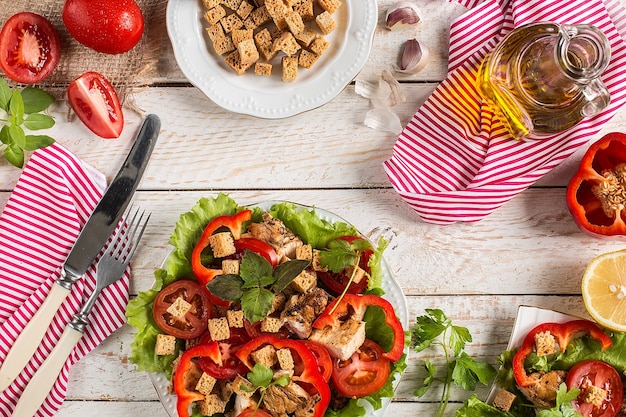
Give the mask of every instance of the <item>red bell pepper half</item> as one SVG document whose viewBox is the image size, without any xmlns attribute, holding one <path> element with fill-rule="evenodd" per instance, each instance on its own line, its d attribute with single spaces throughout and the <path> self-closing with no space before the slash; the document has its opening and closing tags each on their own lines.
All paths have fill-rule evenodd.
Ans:
<svg viewBox="0 0 626 417">
<path fill-rule="evenodd" d="M 200 401 L 204 399 L 204 395 L 196 391 L 188 389 L 185 385 L 185 376 L 191 371 L 192 365 L 192 360 L 196 358 L 203 357 L 209 358 L 217 364 L 221 363 L 221 355 L 218 343 L 214 341 L 207 344 L 199 345 L 192 347 L 184 352 L 176 369 L 172 379 L 174 390 L 177 396 L 177 412 L 179 417 L 189 417 L 189 406 L 194 402 Z"/>
<path fill-rule="evenodd" d="M 332 327 L 337 324 L 340 319 L 348 314 L 351 308 L 354 311 L 364 311 L 367 307 L 372 306 L 380 307 L 385 312 L 385 323 L 391 328 L 394 338 L 392 347 L 389 351 L 385 352 L 383 356 L 393 362 L 399 361 L 403 353 L 405 338 L 403 329 L 392 305 L 386 300 L 379 296 L 371 294 L 352 294 L 348 293 L 339 298 L 336 298 L 314 322 L 313 327 L 317 329 L 322 329 L 329 326 Z"/>
<path fill-rule="evenodd" d="M 227 228 L 232 233 L 235 240 L 240 239 L 243 224 L 251 219 L 252 214 L 251 210 L 244 210 L 234 215 L 229 215 L 219 216 L 213 219 L 205 228 L 200 238 L 192 252 L 191 261 L 192 270 L 197 280 L 206 287 L 206 284 L 214 279 L 217 275 L 221 274 L 221 269 L 208 268 L 202 264 L 201 259 L 202 251 L 209 246 L 209 239 L 213 233 L 222 228 Z M 212 302 L 220 306 L 228 306 L 230 303 L 209 293 Z"/>
<path fill-rule="evenodd" d="M 582 231 L 594 237 L 619 240 L 626 240 L 626 133 L 613 132 L 606 135 L 590 146 L 584 155 L 580 163 L 579 169 L 569 182 L 566 195 L 567 206 L 574 220 Z"/>
<path fill-rule="evenodd" d="M 254 363 L 250 355 L 255 351 L 266 345 L 271 345 L 277 349 L 288 348 L 300 358 L 296 361 L 304 366 L 302 370 L 299 374 L 292 376 L 293 382 L 301 382 L 316 390 L 320 396 L 320 400 L 316 403 L 312 417 L 323 417 L 330 402 L 330 389 L 319 368 L 317 359 L 313 352 L 303 343 L 297 340 L 280 338 L 269 335 L 263 335 L 254 339 L 242 346 L 235 355 L 252 370 Z"/>
<path fill-rule="evenodd" d="M 607 349 L 612 345 L 612 341 L 599 326 L 592 322 L 580 319 L 582 320 L 575 320 L 564 323 L 544 323 L 537 326 L 530 331 L 526 336 L 521 346 L 515 354 L 512 362 L 512 366 L 515 380 L 518 386 L 523 387 L 527 387 L 534 384 L 536 380 L 529 377 L 524 366 L 525 359 L 533 352 L 535 344 L 535 336 L 540 333 L 548 332 L 554 337 L 562 353 L 566 349 L 572 339 L 586 335 L 598 341 L 603 351 Z"/>
</svg>

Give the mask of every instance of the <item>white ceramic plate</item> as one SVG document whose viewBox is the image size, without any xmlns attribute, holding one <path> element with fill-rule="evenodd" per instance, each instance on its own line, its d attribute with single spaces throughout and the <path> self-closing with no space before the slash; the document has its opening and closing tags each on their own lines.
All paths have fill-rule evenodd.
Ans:
<svg viewBox="0 0 626 417">
<path fill-rule="evenodd" d="M 405 297 L 400 287 L 395 279 L 392 275 L 389 266 L 383 256 L 381 265 L 383 273 L 383 281 L 382 286 L 385 293 L 384 298 L 391 302 L 395 309 L 404 329 L 407 330 L 409 325 L 408 309 Z M 149 373 L 150 378 L 165 409 L 171 417 L 178 417 L 176 409 L 176 396 L 168 392 L 169 382 L 163 373 Z M 381 409 L 373 410 L 370 404 L 362 400 L 362 404 L 367 410 L 366 417 L 382 417 L 386 409 L 391 402 L 391 398 L 384 398 Z M 349 224 L 346 220 L 332 213 L 316 207 L 315 209 L 316 213 L 319 217 L 332 223 L 337 222 L 342 222 Z M 259 207 L 267 211 L 273 204 L 280 203 L 277 201 L 269 201 L 250 205 L 248 207 Z M 395 389 L 400 381 L 400 376 L 396 376 L 393 384 Z M 299 207 L 310 210 L 311 207 L 296 205 Z M 408 354 L 408 348 L 404 350 Z"/>
<path fill-rule="evenodd" d="M 338 27 L 326 37 L 331 46 L 310 69 L 299 68 L 297 80 L 288 84 L 280 80 L 280 65 L 275 65 L 271 77 L 259 76 L 250 71 L 240 77 L 225 63 L 223 58 L 215 53 L 206 33 L 201 0 L 169 0 L 167 8 L 167 28 L 177 62 L 187 79 L 218 105 L 230 111 L 271 119 L 285 118 L 323 105 L 338 95 L 358 74 L 368 58 L 378 18 L 376 0 L 343 0 L 343 4 L 333 15 Z"/>
</svg>

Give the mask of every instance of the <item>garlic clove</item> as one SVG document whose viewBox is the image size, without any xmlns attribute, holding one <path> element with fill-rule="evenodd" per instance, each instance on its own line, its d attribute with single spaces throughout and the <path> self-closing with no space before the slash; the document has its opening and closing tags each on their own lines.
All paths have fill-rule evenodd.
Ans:
<svg viewBox="0 0 626 417">
<path fill-rule="evenodd" d="M 373 108 L 368 111 L 364 120 L 364 125 L 374 130 L 387 131 L 397 135 L 401 133 L 403 129 L 401 122 L 398 116 L 388 108 Z"/>
<path fill-rule="evenodd" d="M 404 0 L 399 0 L 391 5 L 386 14 L 386 28 L 390 30 L 397 30 L 415 25 L 421 21 L 420 14 L 418 7 L 412 2 Z"/>
<path fill-rule="evenodd" d="M 429 48 L 416 39 L 410 39 L 405 44 L 402 52 L 399 66 L 394 69 L 398 72 L 413 74 L 419 72 L 426 66 L 429 59 Z"/>
</svg>

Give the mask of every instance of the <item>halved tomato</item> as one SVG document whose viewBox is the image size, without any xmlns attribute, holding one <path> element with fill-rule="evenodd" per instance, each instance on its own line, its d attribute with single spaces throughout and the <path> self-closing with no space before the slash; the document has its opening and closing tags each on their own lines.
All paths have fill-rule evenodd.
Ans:
<svg viewBox="0 0 626 417">
<path fill-rule="evenodd" d="M 306 347 L 310 349 L 316 358 L 318 363 L 318 367 L 323 376 L 326 381 L 330 380 L 333 368 L 332 365 L 332 361 L 329 353 L 327 349 L 321 344 L 317 342 L 310 340 L 302 340 Z"/>
<path fill-rule="evenodd" d="M 106 138 L 115 138 L 119 137 L 123 129 L 124 123 L 124 118 L 120 102 L 116 92 L 109 80 L 99 73 L 90 71 L 83 74 L 72 82 L 68 87 L 68 98 L 71 106 L 79 118 L 92 132 L 101 137 Z"/>
<path fill-rule="evenodd" d="M 0 67 L 9 78 L 17 82 L 27 84 L 33 84 L 41 81 L 49 76 L 57 66 L 60 56 L 60 42 L 56 29 L 45 17 L 31 12 L 20 12 L 10 17 L 6 22 L 0 32 Z"/>
<path fill-rule="evenodd" d="M 212 314 L 212 306 L 205 290 L 202 286 L 195 281 L 182 279 L 173 282 L 161 290 L 156 297 L 153 304 L 153 317 L 158 327 L 164 332 L 177 338 L 188 340 L 201 336 L 207 329 L 208 321 Z M 166 310 L 180 297 L 186 302 L 191 304 L 191 308 L 182 319 L 178 319 Z"/>
<path fill-rule="evenodd" d="M 215 363 L 212 359 L 200 357 L 197 361 L 200 368 L 208 374 L 217 379 L 233 379 L 238 375 L 245 375 L 249 370 L 247 366 L 242 363 L 240 359 L 236 356 L 236 352 L 246 343 L 251 340 L 244 329 L 236 328 L 231 328 L 229 339 L 218 341 L 219 349 L 221 354 L 222 362 L 221 366 Z M 200 339 L 199 344 L 209 344 L 212 340 L 209 332 L 205 332 Z"/>
<path fill-rule="evenodd" d="M 385 352 L 379 345 L 367 338 L 362 346 L 347 360 L 333 359 L 333 371 L 331 377 L 333 383 L 337 391 L 342 395 L 349 398 L 362 397 L 369 395 L 381 389 L 388 380 L 390 372 L 390 361 L 383 356 Z"/>
<path fill-rule="evenodd" d="M 568 389 L 575 387 L 580 388 L 581 392 L 578 398 L 573 404 L 577 411 L 585 417 L 616 417 L 621 410 L 623 398 L 623 385 L 619 373 L 610 365 L 602 361 L 596 360 L 586 360 L 576 364 L 568 373 L 566 378 L 566 382 Z"/>
</svg>

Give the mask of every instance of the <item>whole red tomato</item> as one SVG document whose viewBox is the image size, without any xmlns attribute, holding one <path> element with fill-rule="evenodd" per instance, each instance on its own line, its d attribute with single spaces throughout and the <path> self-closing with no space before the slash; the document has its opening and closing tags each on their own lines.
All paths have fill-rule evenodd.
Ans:
<svg viewBox="0 0 626 417">
<path fill-rule="evenodd" d="M 64 5 L 62 16 L 64 22 L 71 35 L 78 41 L 84 45 L 99 52 L 111 54 L 117 54 L 126 52 L 133 48 L 140 40 L 144 29 L 144 20 L 141 10 L 134 0 L 67 0 Z"/>
</svg>

